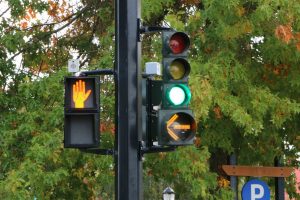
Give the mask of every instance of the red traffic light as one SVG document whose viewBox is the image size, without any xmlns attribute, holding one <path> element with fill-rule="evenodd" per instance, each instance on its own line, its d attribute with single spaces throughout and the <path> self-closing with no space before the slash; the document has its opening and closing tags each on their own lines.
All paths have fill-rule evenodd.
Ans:
<svg viewBox="0 0 300 200">
<path fill-rule="evenodd" d="M 185 33 L 181 32 L 175 32 L 171 37 L 169 41 L 169 46 L 173 54 L 180 54 L 187 50 L 189 48 L 190 42 L 189 38 Z"/>
</svg>

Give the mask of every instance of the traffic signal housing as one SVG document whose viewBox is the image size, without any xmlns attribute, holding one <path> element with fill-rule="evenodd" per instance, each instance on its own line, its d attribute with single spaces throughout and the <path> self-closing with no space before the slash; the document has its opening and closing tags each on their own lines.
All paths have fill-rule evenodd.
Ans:
<svg viewBox="0 0 300 200">
<path fill-rule="evenodd" d="M 64 145 L 65 148 L 85 148 L 98 147 L 100 138 L 99 134 L 99 94 L 100 90 L 99 89 L 100 81 L 99 77 L 65 77 L 65 108 Z"/>
<path fill-rule="evenodd" d="M 190 44 L 190 40 L 187 34 L 183 32 L 169 31 L 164 31 L 162 34 L 162 52 L 163 58 L 162 62 L 163 66 L 162 91 L 162 102 L 161 109 L 158 110 L 157 128 L 158 138 L 158 144 L 170 146 L 185 145 L 193 144 L 196 131 L 196 124 L 193 113 L 189 108 L 189 105 L 192 97 L 190 89 L 188 86 L 188 80 L 191 69 L 190 65 L 187 59 L 188 51 Z"/>
</svg>

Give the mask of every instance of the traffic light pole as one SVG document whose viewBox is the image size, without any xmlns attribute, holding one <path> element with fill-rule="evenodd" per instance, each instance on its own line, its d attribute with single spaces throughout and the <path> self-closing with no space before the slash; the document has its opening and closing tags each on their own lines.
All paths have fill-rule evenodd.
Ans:
<svg viewBox="0 0 300 200">
<path fill-rule="evenodd" d="M 275 200 L 279 200 L 284 199 L 285 187 L 285 179 L 282 177 L 275 177 Z M 276 157 L 274 160 L 274 166 L 277 167 L 281 167 L 283 164 L 282 165 L 281 161 L 279 157 Z"/>
<path fill-rule="evenodd" d="M 116 123 L 115 156 L 115 195 L 117 200 L 137 200 L 142 199 L 142 163 L 140 159 L 140 145 L 139 141 L 141 141 L 141 105 L 142 105 L 140 92 L 141 88 L 140 57 L 140 43 L 138 42 L 139 34 L 140 1 L 141 0 L 115 0 L 115 30 L 116 34 L 115 49 L 116 94 Z"/>
</svg>

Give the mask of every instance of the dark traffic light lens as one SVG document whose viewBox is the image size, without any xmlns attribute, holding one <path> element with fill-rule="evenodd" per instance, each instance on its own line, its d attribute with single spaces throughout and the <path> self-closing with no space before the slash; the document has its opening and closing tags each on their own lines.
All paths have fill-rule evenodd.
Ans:
<svg viewBox="0 0 300 200">
<path fill-rule="evenodd" d="M 184 78 L 189 75 L 190 70 L 190 66 L 188 62 L 184 59 L 180 59 L 180 58 L 172 61 L 169 67 L 169 73 L 172 79 L 175 80 L 179 80 Z"/>
<path fill-rule="evenodd" d="M 178 54 L 182 53 L 189 47 L 190 43 L 189 38 L 186 34 L 181 32 L 176 32 L 178 33 L 173 34 L 170 39 L 169 44 L 171 50 L 174 54 Z"/>
</svg>

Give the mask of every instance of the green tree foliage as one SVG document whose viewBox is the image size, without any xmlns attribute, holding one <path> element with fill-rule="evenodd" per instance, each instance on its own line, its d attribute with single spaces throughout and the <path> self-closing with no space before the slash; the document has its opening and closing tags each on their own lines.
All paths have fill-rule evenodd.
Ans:
<svg viewBox="0 0 300 200">
<path fill-rule="evenodd" d="M 190 81 L 193 94 L 192 104 L 199 126 L 195 146 L 180 148 L 174 152 L 146 155 L 144 165 L 145 199 L 159 199 L 164 188 L 170 185 L 175 189 L 177 199 L 232 199 L 228 184 L 217 169 L 215 160 L 222 160 L 232 153 L 237 153 L 239 164 L 252 165 L 273 165 L 275 156 L 284 157 L 286 165 L 298 167 L 297 154 L 300 150 L 299 131 L 300 94 L 298 90 L 300 83 L 300 20 L 299 16 L 300 3 L 295 0 L 258 1 L 254 0 L 141 0 L 143 25 L 159 25 L 170 26 L 189 33 L 191 40 L 189 58 L 192 67 Z M 91 155 L 75 150 L 63 149 L 63 78 L 66 74 L 67 60 L 73 57 L 81 60 L 81 69 L 112 68 L 114 59 L 114 8 L 113 1 L 84 0 L 75 2 L 62 0 L 54 1 L 6 0 L 0 13 L 0 184 L 0 199 L 97 199 L 113 199 L 114 182 L 113 157 Z M 102 147 L 112 148 L 114 136 L 114 85 L 111 77 L 101 77 L 101 143 Z M 143 62 L 161 59 L 161 40 L 159 34 L 147 34 L 142 37 L 143 51 Z M 291 178 L 289 192 L 297 198 Z"/>
</svg>

